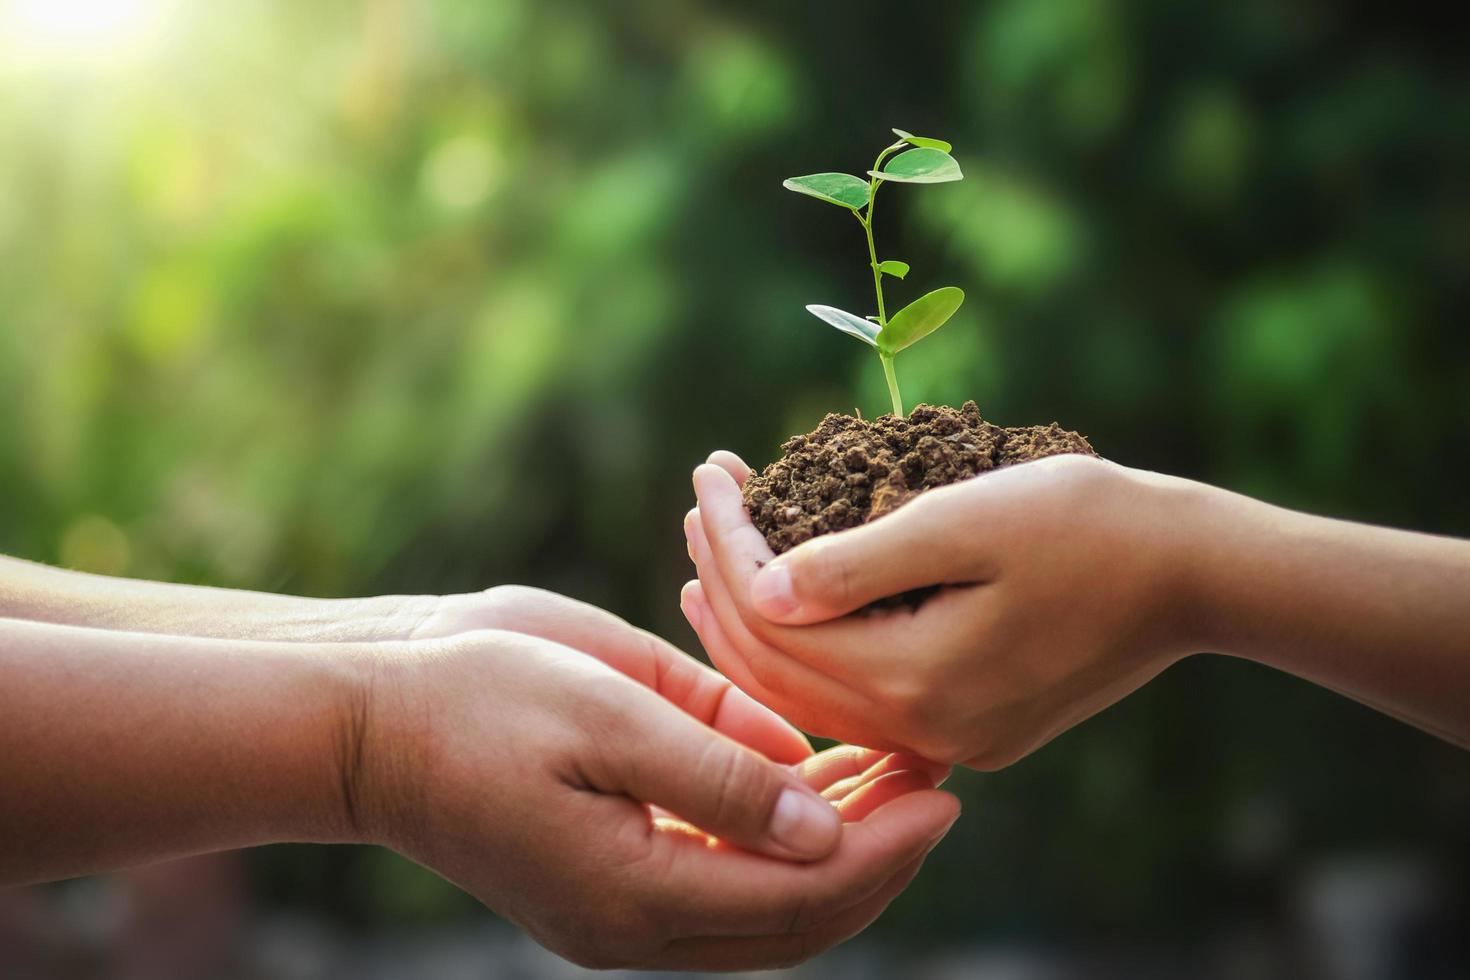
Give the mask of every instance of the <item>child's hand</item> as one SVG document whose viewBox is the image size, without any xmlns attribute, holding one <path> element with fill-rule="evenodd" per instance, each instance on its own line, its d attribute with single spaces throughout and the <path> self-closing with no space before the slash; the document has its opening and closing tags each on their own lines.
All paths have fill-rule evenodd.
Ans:
<svg viewBox="0 0 1470 980">
<path fill-rule="evenodd" d="M 991 770 L 1006 765 L 1135 689 L 1192 649 L 1187 582 L 1178 556 L 1188 540 L 1180 517 L 1196 485 L 1080 456 L 1062 456 L 1021 465 L 923 494 L 891 515 L 859 528 L 818 538 L 776 558 L 746 515 L 739 488 L 749 470 L 732 455 L 720 452 L 694 472 L 699 505 L 684 524 L 700 579 L 685 586 L 681 605 L 717 665 L 743 689 L 811 732 L 858 743 L 912 751 L 929 758 Z M 878 599 L 929 585 L 948 586 L 918 606 L 847 615 Z"/>
</svg>

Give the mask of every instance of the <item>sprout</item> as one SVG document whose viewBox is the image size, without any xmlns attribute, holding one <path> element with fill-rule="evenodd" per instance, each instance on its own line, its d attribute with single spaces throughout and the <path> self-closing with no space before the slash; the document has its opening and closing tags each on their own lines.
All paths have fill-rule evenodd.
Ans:
<svg viewBox="0 0 1470 980">
<path fill-rule="evenodd" d="M 877 305 L 877 316 L 861 317 L 830 306 L 810 305 L 805 308 L 824 322 L 876 348 L 882 363 L 895 415 L 904 415 L 894 364 L 896 354 L 939 328 L 958 310 L 965 296 L 960 288 L 949 286 L 929 292 L 889 317 L 884 309 L 883 276 L 905 279 L 911 267 L 905 262 L 893 259 L 878 261 L 873 232 L 873 210 L 878 189 L 885 182 L 922 184 L 957 181 L 963 178 L 958 162 L 950 155 L 951 145 L 946 141 L 914 135 L 894 128 L 900 140 L 881 151 L 866 179 L 843 173 L 821 173 L 784 180 L 783 188 L 849 209 L 864 229 L 872 271 Z"/>
</svg>

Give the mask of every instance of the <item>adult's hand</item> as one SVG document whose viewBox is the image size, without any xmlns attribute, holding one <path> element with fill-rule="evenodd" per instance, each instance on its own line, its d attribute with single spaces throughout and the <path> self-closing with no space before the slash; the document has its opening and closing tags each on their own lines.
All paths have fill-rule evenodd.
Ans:
<svg viewBox="0 0 1470 980">
<path fill-rule="evenodd" d="M 481 630 L 446 639 L 375 645 L 263 644 L 81 629 L 0 619 L 0 784 L 0 884 L 18 884 L 225 848 L 283 841 L 354 841 L 388 845 L 442 873 L 564 955 L 586 964 L 747 968 L 789 962 L 814 954 L 864 926 L 892 899 L 957 814 L 954 798 L 928 788 L 943 775 L 919 762 L 849 748 L 783 766 L 703 725 L 673 691 L 650 688 L 585 653 L 525 634 Z"/>
<path fill-rule="evenodd" d="M 954 798 L 931 790 L 938 773 L 925 766 L 851 749 L 792 768 L 776 764 L 699 723 L 674 691 L 651 689 L 580 651 L 524 634 L 492 631 L 463 634 L 382 662 L 363 715 L 361 764 L 351 781 L 357 823 L 366 838 L 380 841 L 439 871 L 523 927 L 546 946 L 578 963 L 602 967 L 752 968 L 802 960 L 863 928 L 892 900 L 957 814 Z M 818 794 L 832 789 L 855 822 L 841 828 L 838 812 Z"/>
<path fill-rule="evenodd" d="M 511 585 L 451 595 L 391 595 L 341 599 L 322 599 L 91 575 L 0 556 L 0 618 L 106 630 L 232 641 L 352 644 L 378 644 L 447 637 L 476 630 L 497 629 L 528 633 L 588 652 L 643 684 L 669 692 L 697 718 L 779 762 L 794 763 L 811 754 L 810 746 L 795 728 L 730 685 L 728 681 L 660 639 L 599 608 L 543 590 Z"/>
<path fill-rule="evenodd" d="M 635 627 L 603 609 L 548 591 L 520 586 L 499 586 L 481 592 L 415 599 L 425 611 L 405 621 L 404 639 L 446 638 L 485 628 L 512 631 L 549 640 L 591 655 L 648 688 L 657 690 L 697 719 L 777 762 L 797 763 L 811 755 L 811 747 L 803 735 L 780 716 L 735 687 L 729 680 L 650 632 Z"/>
</svg>

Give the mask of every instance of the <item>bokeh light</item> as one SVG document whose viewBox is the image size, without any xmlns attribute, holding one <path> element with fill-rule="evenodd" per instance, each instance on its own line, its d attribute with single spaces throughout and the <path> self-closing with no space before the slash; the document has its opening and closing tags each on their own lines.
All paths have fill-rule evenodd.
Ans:
<svg viewBox="0 0 1470 980">
<path fill-rule="evenodd" d="M 164 31 L 170 12 L 171 0 L 8 0 L 0 6 L 0 49 L 7 57 L 25 63 L 54 62 L 98 64 L 129 59 L 137 55 L 158 39 Z"/>
</svg>

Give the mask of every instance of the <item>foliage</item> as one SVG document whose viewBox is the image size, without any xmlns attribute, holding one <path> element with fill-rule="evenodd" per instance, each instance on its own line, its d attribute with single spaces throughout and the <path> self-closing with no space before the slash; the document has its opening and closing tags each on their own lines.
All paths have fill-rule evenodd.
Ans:
<svg viewBox="0 0 1470 980">
<path fill-rule="evenodd" d="M 883 278 L 886 274 L 903 280 L 911 269 L 907 262 L 892 259 L 879 261 L 874 243 L 873 213 L 879 188 L 885 183 L 940 183 L 962 180 L 961 168 L 949 153 L 952 148 L 948 142 L 893 129 L 900 140 L 881 151 L 866 181 L 852 175 L 831 172 L 788 178 L 782 187 L 850 210 L 865 231 L 878 314 L 865 319 L 827 305 L 808 305 L 808 311 L 833 327 L 874 347 L 880 356 L 895 416 L 904 414 L 894 363 L 896 354 L 941 327 L 961 306 L 965 294 L 956 287 L 943 287 L 919 298 L 889 318 L 885 311 Z"/>
</svg>

